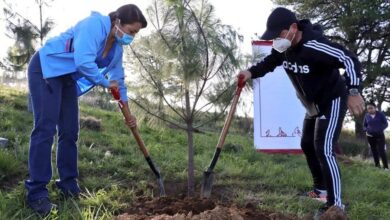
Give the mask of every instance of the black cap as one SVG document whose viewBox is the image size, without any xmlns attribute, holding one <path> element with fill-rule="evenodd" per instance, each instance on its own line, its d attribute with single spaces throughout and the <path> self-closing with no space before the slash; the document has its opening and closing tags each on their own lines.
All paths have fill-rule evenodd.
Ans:
<svg viewBox="0 0 390 220">
<path fill-rule="evenodd" d="M 289 29 L 290 25 L 299 21 L 297 19 L 293 12 L 287 9 L 282 7 L 278 7 L 271 13 L 267 20 L 267 28 L 263 35 L 262 35 L 261 39 L 266 40 L 270 40 L 274 39 L 279 36 L 282 30 Z"/>
</svg>

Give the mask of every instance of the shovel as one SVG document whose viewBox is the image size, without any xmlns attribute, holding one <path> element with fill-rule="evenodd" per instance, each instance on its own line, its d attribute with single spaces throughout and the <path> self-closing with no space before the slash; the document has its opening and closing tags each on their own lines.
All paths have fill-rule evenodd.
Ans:
<svg viewBox="0 0 390 220">
<path fill-rule="evenodd" d="M 165 190 L 162 177 L 159 170 L 155 165 L 152 160 L 141 137 L 137 128 L 138 127 L 134 127 L 130 128 L 133 135 L 139 147 L 139 148 L 142 152 L 150 168 L 153 172 L 157 178 L 157 182 L 159 187 L 160 192 L 160 196 L 165 196 Z M 124 110 L 124 104 L 120 99 L 120 94 L 118 89 L 114 90 L 115 89 L 111 89 L 111 92 L 115 100 L 118 101 L 118 105 L 122 112 L 127 122 L 130 118 L 129 112 Z"/>
<path fill-rule="evenodd" d="M 245 85 L 244 76 L 240 75 L 238 79 L 237 88 L 228 114 L 223 127 L 222 131 L 220 135 L 219 140 L 214 153 L 213 157 L 209 166 L 205 172 L 204 170 L 203 177 L 201 188 L 201 198 L 209 198 L 211 194 L 213 179 L 214 177 L 213 170 L 218 160 L 220 154 L 232 120 L 233 116 L 235 112 L 238 101 L 242 90 Z"/>
</svg>

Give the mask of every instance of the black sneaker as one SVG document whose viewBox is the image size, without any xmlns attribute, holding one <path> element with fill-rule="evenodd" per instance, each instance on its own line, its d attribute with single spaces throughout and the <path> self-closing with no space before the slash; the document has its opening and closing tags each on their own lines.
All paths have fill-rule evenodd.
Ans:
<svg viewBox="0 0 390 220">
<path fill-rule="evenodd" d="M 52 210 L 57 208 L 57 205 L 54 204 L 50 202 L 49 198 L 46 197 L 31 201 L 27 201 L 27 203 L 29 207 L 40 215 L 43 216 L 47 216 L 51 211 Z"/>
</svg>

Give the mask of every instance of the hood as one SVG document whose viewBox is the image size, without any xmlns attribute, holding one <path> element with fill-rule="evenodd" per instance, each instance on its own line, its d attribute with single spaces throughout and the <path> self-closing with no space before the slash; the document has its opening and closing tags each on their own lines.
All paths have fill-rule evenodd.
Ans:
<svg viewBox="0 0 390 220">
<path fill-rule="evenodd" d="M 321 25 L 317 23 L 316 24 L 312 24 L 309 19 L 303 19 L 298 22 L 299 31 L 300 30 L 303 32 L 302 39 L 300 43 L 302 44 L 310 40 L 313 40 L 318 39 L 324 37 L 323 34 L 323 29 Z"/>
<path fill-rule="evenodd" d="M 107 36 L 110 32 L 111 28 L 111 22 L 110 17 L 106 15 L 102 15 L 102 14 L 96 11 L 92 11 L 91 13 L 91 17 L 93 17 L 97 19 L 103 23 L 104 31 Z"/>
</svg>

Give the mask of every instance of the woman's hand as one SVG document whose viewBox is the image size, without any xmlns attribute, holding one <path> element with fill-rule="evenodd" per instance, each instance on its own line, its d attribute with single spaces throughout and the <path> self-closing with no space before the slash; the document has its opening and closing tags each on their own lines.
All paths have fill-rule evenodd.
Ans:
<svg viewBox="0 0 390 220">
<path fill-rule="evenodd" d="M 132 128 L 137 127 L 137 120 L 135 116 L 134 115 L 130 115 L 128 120 L 124 119 L 125 122 L 128 127 Z"/>
<path fill-rule="evenodd" d="M 119 89 L 119 85 L 117 81 L 113 80 L 111 81 L 110 82 L 109 89 L 112 90 L 117 91 Z"/>
</svg>

